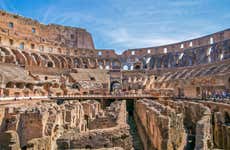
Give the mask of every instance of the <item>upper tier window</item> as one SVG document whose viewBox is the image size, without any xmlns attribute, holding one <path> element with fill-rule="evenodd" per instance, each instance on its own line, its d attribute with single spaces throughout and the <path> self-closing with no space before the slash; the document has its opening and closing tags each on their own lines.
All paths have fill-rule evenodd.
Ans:
<svg viewBox="0 0 230 150">
<path fill-rule="evenodd" d="M 103 52 L 99 51 L 98 54 L 100 56 L 103 54 L 101 53 Z"/>
<path fill-rule="evenodd" d="M 74 34 L 71 34 L 71 39 L 74 39 Z"/>
<path fill-rule="evenodd" d="M 133 51 L 132 50 L 131 55 L 135 55 L 135 51 Z"/>
<path fill-rule="evenodd" d="M 184 44 L 181 44 L 181 49 L 185 48 L 184 47 Z"/>
<path fill-rule="evenodd" d="M 166 55 L 167 51 L 167 48 L 164 48 L 164 52 Z"/>
<path fill-rule="evenodd" d="M 210 44 L 213 44 L 214 42 L 214 40 L 212 36 L 210 39 Z"/>
<path fill-rule="evenodd" d="M 34 49 L 35 48 L 35 44 L 31 44 L 31 49 Z"/>
<path fill-rule="evenodd" d="M 149 54 L 152 52 L 150 51 L 152 50 L 148 49 L 147 52 Z"/>
<path fill-rule="evenodd" d="M 36 31 L 36 29 L 34 28 L 32 28 L 32 33 L 35 33 Z"/>
<path fill-rule="evenodd" d="M 13 22 L 9 22 L 9 25 L 8 23 L 9 28 L 13 28 L 14 27 L 14 23 Z"/>
<path fill-rule="evenodd" d="M 23 42 L 21 43 L 20 44 L 19 48 L 23 50 L 24 50 L 24 43 Z"/>
<path fill-rule="evenodd" d="M 189 45 L 191 48 L 193 45 L 192 40 Z"/>
<path fill-rule="evenodd" d="M 11 45 L 13 45 L 14 41 L 11 39 L 9 39 L 10 46 Z"/>
</svg>

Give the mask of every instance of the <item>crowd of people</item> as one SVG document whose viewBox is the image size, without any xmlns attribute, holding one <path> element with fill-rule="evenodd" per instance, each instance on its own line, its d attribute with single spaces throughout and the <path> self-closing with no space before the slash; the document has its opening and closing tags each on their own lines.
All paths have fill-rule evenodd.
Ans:
<svg viewBox="0 0 230 150">
<path fill-rule="evenodd" d="M 205 96 L 206 99 L 219 100 L 230 100 L 230 94 L 229 90 L 214 90 L 216 91 L 208 92 Z"/>
</svg>

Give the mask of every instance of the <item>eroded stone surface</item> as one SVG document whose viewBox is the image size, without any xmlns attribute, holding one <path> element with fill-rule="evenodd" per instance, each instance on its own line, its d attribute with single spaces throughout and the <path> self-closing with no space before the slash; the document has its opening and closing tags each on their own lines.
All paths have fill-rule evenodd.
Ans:
<svg viewBox="0 0 230 150">
<path fill-rule="evenodd" d="M 145 150 L 171 150 L 194 149 L 198 150 L 219 149 L 230 149 L 230 68 L 230 29 L 219 32 L 199 38 L 161 46 L 126 50 L 120 55 L 109 49 L 105 50 L 95 49 L 92 37 L 85 29 L 55 25 L 44 25 L 34 20 L 5 12 L 0 10 L 0 149 L 24 149 L 35 150 L 78 149 L 141 149 L 142 145 Z M 138 132 L 142 143 L 138 141 Z M 136 121 L 129 121 L 133 117 Z M 127 98 L 127 103 L 122 100 Z M 133 128 L 137 125 L 137 130 Z"/>
</svg>

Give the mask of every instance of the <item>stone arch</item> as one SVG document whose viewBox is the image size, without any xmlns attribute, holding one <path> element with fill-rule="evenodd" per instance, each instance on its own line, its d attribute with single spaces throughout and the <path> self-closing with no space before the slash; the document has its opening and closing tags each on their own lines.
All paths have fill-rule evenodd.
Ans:
<svg viewBox="0 0 230 150">
<path fill-rule="evenodd" d="M 188 61 L 188 65 L 191 66 L 195 64 L 196 60 L 196 56 L 194 52 L 191 52 L 187 54 L 189 59 Z"/>
<path fill-rule="evenodd" d="M 44 61 L 45 59 L 46 64 L 44 65 L 47 67 L 52 67 L 50 66 L 54 67 L 55 67 L 55 66 L 54 62 L 50 59 L 51 58 L 44 54 L 41 54 L 41 59 L 42 57 Z"/>
<path fill-rule="evenodd" d="M 164 55 L 163 55 L 161 59 L 163 60 L 161 60 L 162 64 L 163 69 L 164 68 L 168 68 L 169 58 L 170 57 L 166 54 Z"/>
<path fill-rule="evenodd" d="M 52 68 L 59 67 L 57 66 L 56 65 L 56 64 L 54 60 L 50 57 L 51 56 L 47 54 L 46 57 L 47 55 L 48 59 L 47 65 L 48 67 L 48 63 L 51 62 L 52 62 L 53 66 L 52 64 Z"/>
<path fill-rule="evenodd" d="M 79 92 L 81 88 L 81 85 L 78 83 L 74 83 L 72 86 L 73 89 L 77 89 Z"/>
<path fill-rule="evenodd" d="M 120 69 L 121 67 L 121 62 L 118 60 L 113 60 L 112 63 L 112 69 Z"/>
<path fill-rule="evenodd" d="M 156 56 L 156 66 L 157 68 L 161 68 L 162 66 L 162 59 L 159 55 L 157 58 Z"/>
<path fill-rule="evenodd" d="M 134 70 L 138 70 L 142 69 L 142 65 L 143 66 L 141 61 L 139 61 L 135 63 L 134 66 Z"/>
<path fill-rule="evenodd" d="M 1 48 L 0 50 L 0 62 L 3 62 L 4 64 L 5 60 L 5 53 L 1 51 Z"/>
<path fill-rule="evenodd" d="M 52 59 L 52 61 L 55 65 L 55 67 L 60 68 L 61 68 L 61 65 L 59 60 L 56 56 L 52 55 L 49 55 L 50 59 Z"/>
<path fill-rule="evenodd" d="M 154 69 L 156 65 L 156 58 L 155 57 L 151 57 L 151 59 L 149 63 L 149 67 L 150 69 Z"/>
<path fill-rule="evenodd" d="M 168 54 L 168 68 L 174 67 L 175 66 L 175 62 L 174 57 L 172 53 L 168 53 L 167 56 Z"/>
<path fill-rule="evenodd" d="M 22 52 L 26 58 L 27 60 L 27 64 L 30 66 L 37 66 L 37 63 L 35 59 L 28 53 L 24 51 L 22 51 Z"/>
<path fill-rule="evenodd" d="M 15 83 L 16 88 L 23 89 L 24 89 L 25 85 L 26 84 L 22 82 L 19 82 Z"/>
<path fill-rule="evenodd" d="M 60 60 L 60 61 L 62 69 L 63 68 L 67 68 L 68 66 L 68 64 L 65 58 L 66 57 L 64 57 L 60 55 L 56 57 Z"/>
<path fill-rule="evenodd" d="M 111 65 L 111 63 L 109 59 L 106 59 L 105 62 L 105 69 L 109 70 L 110 69 L 111 69 L 110 63 Z"/>
<path fill-rule="evenodd" d="M 54 63 L 52 61 L 48 61 L 47 64 L 48 69 L 49 68 L 53 68 L 54 67 Z"/>
<path fill-rule="evenodd" d="M 4 62 L 7 63 L 15 63 L 16 61 L 16 57 L 12 52 L 11 50 L 4 47 L 1 47 L 0 50 L 3 54 L 4 52 Z"/>
<path fill-rule="evenodd" d="M 1 47 L 1 52 L 2 50 L 5 54 L 6 55 L 11 55 L 12 54 L 11 50 L 8 49 L 4 47 Z"/>
<path fill-rule="evenodd" d="M 12 49 L 11 51 L 13 52 L 16 57 L 16 62 L 17 60 L 18 64 L 22 65 L 26 65 L 27 63 L 26 57 L 19 51 L 17 50 Z"/>
<path fill-rule="evenodd" d="M 151 57 L 144 57 L 141 59 L 140 60 L 142 63 L 142 67 L 143 69 L 147 69 L 149 66 L 149 62 L 150 64 Z"/>
<path fill-rule="evenodd" d="M 15 83 L 14 83 L 10 81 L 11 82 L 6 83 L 6 86 L 4 87 L 9 88 L 14 88 L 15 87 Z"/>
<path fill-rule="evenodd" d="M 89 62 L 87 58 L 81 58 L 83 68 L 89 68 Z"/>
<path fill-rule="evenodd" d="M 196 50 L 196 59 L 197 57 L 196 63 L 199 64 L 207 63 L 208 61 L 207 62 L 208 58 L 206 52 L 207 51 L 203 48 L 199 48 L 197 49 Z"/>
<path fill-rule="evenodd" d="M 46 66 L 43 64 L 45 64 L 42 60 L 40 55 L 39 55 L 35 53 L 31 53 L 31 56 L 37 61 L 37 65 L 40 66 Z"/>
<path fill-rule="evenodd" d="M 67 61 L 66 62 L 68 68 L 72 68 L 74 64 L 74 62 L 72 58 L 67 56 L 66 56 L 63 58 Z"/>
<path fill-rule="evenodd" d="M 74 59 L 74 67 L 76 68 L 80 68 L 81 64 L 80 63 L 80 59 L 76 57 Z"/>
<path fill-rule="evenodd" d="M 118 91 L 122 89 L 122 85 L 121 85 L 120 81 L 114 80 L 116 81 L 112 81 L 110 85 L 110 91 L 112 92 L 116 92 L 114 93 L 120 92 Z"/>
<path fill-rule="evenodd" d="M 89 67 L 92 68 L 96 68 L 97 67 L 96 60 L 93 58 L 90 59 L 89 57 L 88 61 L 89 63 Z"/>
<path fill-rule="evenodd" d="M 105 68 L 104 61 L 102 59 L 98 59 L 98 66 L 100 69 L 104 69 Z"/>
</svg>

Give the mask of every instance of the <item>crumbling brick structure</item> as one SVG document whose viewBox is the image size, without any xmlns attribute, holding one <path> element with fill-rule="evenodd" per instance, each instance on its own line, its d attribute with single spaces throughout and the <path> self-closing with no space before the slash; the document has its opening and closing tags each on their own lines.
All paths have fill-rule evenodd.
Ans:
<svg viewBox="0 0 230 150">
<path fill-rule="evenodd" d="M 37 21 L 0 10 L 0 149 L 36 149 L 40 150 L 47 149 L 92 148 L 104 148 L 108 149 L 118 147 L 118 149 L 158 149 L 205 149 L 230 149 L 230 106 L 230 29 L 225 30 L 198 38 L 162 46 L 126 50 L 121 54 L 116 54 L 115 50 L 109 49 L 104 50 L 95 48 L 91 34 L 84 29 L 51 24 L 47 25 L 42 24 Z"/>
</svg>

